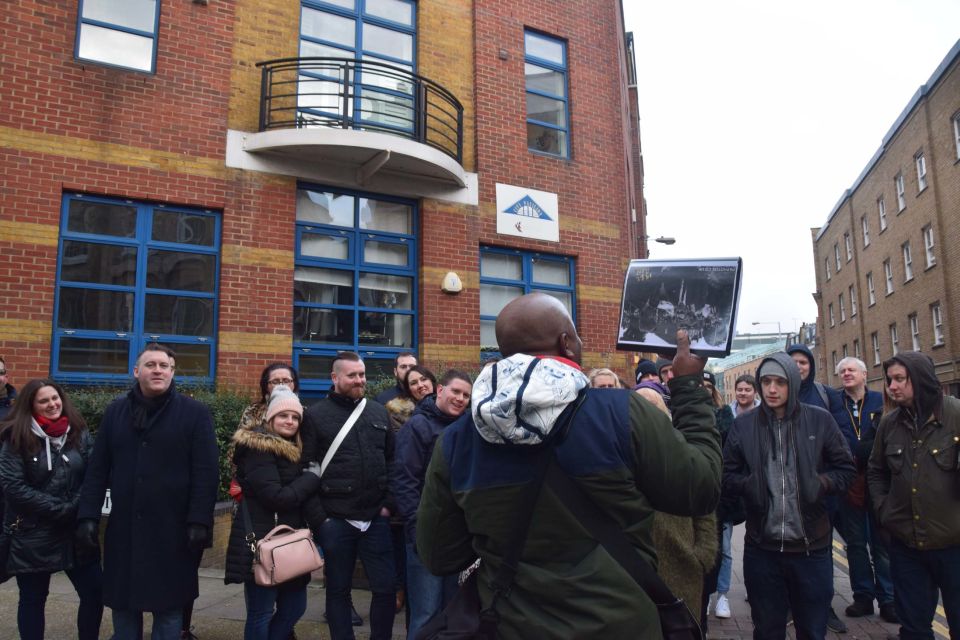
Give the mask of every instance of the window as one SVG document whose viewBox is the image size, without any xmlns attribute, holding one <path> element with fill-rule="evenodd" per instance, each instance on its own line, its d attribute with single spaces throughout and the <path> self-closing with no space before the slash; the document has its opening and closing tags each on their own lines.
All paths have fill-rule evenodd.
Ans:
<svg viewBox="0 0 960 640">
<path fill-rule="evenodd" d="M 876 302 L 876 296 L 874 282 L 872 272 L 867 272 L 866 279 L 868 291 L 868 306 L 873 306 Z"/>
<path fill-rule="evenodd" d="M 894 324 L 889 325 L 889 330 L 892 350 L 892 354 L 896 356 L 899 352 L 898 343 L 898 335 L 896 323 L 892 323 Z"/>
<path fill-rule="evenodd" d="M 525 74 L 528 150 L 565 158 L 569 157 L 569 138 L 567 90 L 567 62 L 566 43 L 560 40 L 526 30 L 524 35 L 525 53 L 524 65 Z"/>
<path fill-rule="evenodd" d="M 907 282 L 913 279 L 912 260 L 912 255 L 909 240 L 902 245 L 902 253 L 904 266 L 905 282 Z"/>
<path fill-rule="evenodd" d="M 865 248 L 869 246 L 870 244 L 869 229 L 869 225 L 867 216 L 861 216 L 861 222 L 863 241 L 863 247 Z"/>
<path fill-rule="evenodd" d="M 960 112 L 953 116 L 953 129 L 956 154 L 957 159 L 960 160 Z"/>
<path fill-rule="evenodd" d="M 861 357 L 861 352 L 859 339 L 854 339 L 853 343 L 854 351 L 854 357 L 858 358 L 859 360 Z"/>
<path fill-rule="evenodd" d="M 844 232 L 844 242 L 845 248 L 846 262 L 851 262 L 853 255 L 852 242 L 851 237 L 849 232 Z"/>
<path fill-rule="evenodd" d="M 886 294 L 888 295 L 894 293 L 894 288 L 892 267 L 889 258 L 883 262 L 884 271 L 885 275 L 886 289 Z"/>
<path fill-rule="evenodd" d="M 844 297 L 843 293 L 839 293 L 839 303 L 840 321 L 841 323 L 846 321 L 846 314 Z"/>
<path fill-rule="evenodd" d="M 356 350 L 365 360 L 368 378 L 392 375 L 393 358 L 400 350 L 416 350 L 417 294 L 416 270 L 417 260 L 417 210 L 414 202 L 399 199 L 306 186 L 297 190 L 293 319 L 294 366 L 298 368 L 304 390 L 325 391 L 330 387 L 329 372 L 337 350 Z"/>
<path fill-rule="evenodd" d="M 834 307 L 833 303 L 828 303 L 828 315 L 830 327 L 834 327 L 835 325 Z"/>
<path fill-rule="evenodd" d="M 836 351 L 832 351 L 831 354 L 832 365 L 832 369 L 835 370 L 838 362 L 837 353 Z"/>
<path fill-rule="evenodd" d="M 574 262 L 571 258 L 554 255 L 486 247 L 482 247 L 480 253 L 480 341 L 482 354 L 490 354 L 499 352 L 494 330 L 496 317 L 505 305 L 515 298 L 530 292 L 537 291 L 551 295 L 561 301 L 575 319 Z"/>
<path fill-rule="evenodd" d="M 155 71 L 156 50 L 160 4 L 159 0 L 81 0 L 79 4 L 79 14 L 75 52 L 78 59 L 151 73 Z"/>
<path fill-rule="evenodd" d="M 848 290 L 850 302 L 851 313 L 850 314 L 852 318 L 857 315 L 858 308 L 857 305 L 857 300 L 855 294 L 855 289 L 853 285 L 851 285 Z"/>
<path fill-rule="evenodd" d="M 844 358 L 848 357 L 848 348 L 847 344 L 843 344 L 842 347 L 842 357 Z"/>
<path fill-rule="evenodd" d="M 880 365 L 881 361 L 880 346 L 878 334 L 876 331 L 871 334 L 871 340 L 873 353 L 874 365 Z"/>
<path fill-rule="evenodd" d="M 931 305 L 931 310 L 934 339 L 934 346 L 942 345 L 944 341 L 943 328 L 943 322 L 940 304 L 938 302 Z"/>
<path fill-rule="evenodd" d="M 921 348 L 920 343 L 919 324 L 917 314 L 914 313 L 908 316 L 910 327 L 912 343 L 912 351 L 920 351 Z"/>
<path fill-rule="evenodd" d="M 877 200 L 878 213 L 879 221 L 879 227 L 881 234 L 887 227 L 887 220 L 885 208 L 885 202 L 882 196 Z"/>
<path fill-rule="evenodd" d="M 924 241 L 926 268 L 930 268 L 936 264 L 936 257 L 934 251 L 934 239 L 933 230 L 931 225 L 927 225 L 922 229 L 922 233 Z"/>
<path fill-rule="evenodd" d="M 342 58 L 388 64 L 411 73 L 416 72 L 416 4 L 410 0 L 301 0 L 299 54 L 303 57 L 321 57 Z M 375 65 L 371 65 L 351 80 L 355 84 L 353 103 L 345 106 L 348 115 L 360 126 L 367 123 L 380 130 L 395 130 L 399 133 L 413 132 L 416 108 L 413 83 L 404 74 L 374 71 Z M 331 67 L 327 74 L 321 69 L 301 72 L 298 120 L 302 123 L 333 124 L 325 116 L 341 119 L 344 106 L 339 95 L 344 79 Z"/>
<path fill-rule="evenodd" d="M 921 152 L 915 156 L 915 163 L 917 175 L 918 187 L 918 192 L 923 191 L 927 186 L 927 182 L 926 178 L 927 172 L 924 154 Z"/>
<path fill-rule="evenodd" d="M 176 351 L 178 380 L 207 383 L 213 381 L 216 341 L 220 229 L 220 217 L 216 212 L 73 194 L 64 196 L 59 244 L 53 339 L 53 375 L 65 381 L 127 383 L 137 354 L 149 342 L 161 342 Z"/>
<path fill-rule="evenodd" d="M 903 211 L 906 207 L 904 178 L 902 173 L 898 173 L 895 179 L 895 185 L 898 209 L 898 213 Z"/>
<path fill-rule="evenodd" d="M 826 279 L 827 281 L 831 280 L 831 275 L 830 262 L 829 258 L 825 258 L 825 271 Z"/>
<path fill-rule="evenodd" d="M 838 242 L 834 246 L 834 251 L 836 270 L 839 273 L 841 269 L 841 256 Z"/>
</svg>

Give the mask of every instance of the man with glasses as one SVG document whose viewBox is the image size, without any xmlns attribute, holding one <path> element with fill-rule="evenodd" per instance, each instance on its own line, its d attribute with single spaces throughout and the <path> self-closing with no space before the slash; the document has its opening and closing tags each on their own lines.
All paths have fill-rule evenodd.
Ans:
<svg viewBox="0 0 960 640">
<path fill-rule="evenodd" d="M 3 358 L 0 356 L 0 420 L 4 419 L 9 412 L 12 406 L 16 396 L 16 389 L 8 381 L 8 373 L 6 364 Z"/>
<path fill-rule="evenodd" d="M 112 609 L 115 640 L 137 640 L 142 637 L 143 612 L 153 613 L 152 640 L 180 639 L 183 607 L 198 597 L 197 565 L 212 531 L 214 507 L 219 479 L 218 452 L 211 413 L 203 404 L 176 391 L 174 383 L 175 353 L 162 345 L 150 343 L 138 357 L 133 371 L 136 382 L 130 391 L 107 407 L 99 428 L 81 492 L 76 542 L 89 548 L 98 548 L 98 528 L 105 491 L 111 489 L 112 507 L 104 540 L 104 603 Z"/>
</svg>

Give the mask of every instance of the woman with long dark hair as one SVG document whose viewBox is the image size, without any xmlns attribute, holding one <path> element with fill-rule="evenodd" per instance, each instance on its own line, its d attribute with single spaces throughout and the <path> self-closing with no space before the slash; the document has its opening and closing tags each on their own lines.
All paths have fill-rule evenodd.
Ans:
<svg viewBox="0 0 960 640">
<path fill-rule="evenodd" d="M 74 408 L 59 385 L 51 380 L 31 380 L 21 390 L 10 412 L 0 427 L 0 482 L 6 502 L 2 534 L 9 537 L 10 546 L 4 573 L 16 577 L 19 591 L 17 623 L 22 640 L 43 640 L 45 630 L 45 607 L 51 575 L 58 571 L 65 571 L 80 599 L 77 617 L 78 637 L 82 640 L 98 639 L 103 609 L 101 569 L 97 552 L 83 552 L 74 546 L 74 537 L 80 492 L 92 443 L 83 418 Z"/>
<path fill-rule="evenodd" d="M 391 426 L 394 432 L 398 431 L 412 415 L 416 407 L 423 398 L 434 393 L 436 389 L 436 378 L 432 371 L 423 365 L 415 365 L 406 371 L 400 385 L 402 391 L 397 397 L 389 401 L 385 406 L 391 419 Z"/>
</svg>

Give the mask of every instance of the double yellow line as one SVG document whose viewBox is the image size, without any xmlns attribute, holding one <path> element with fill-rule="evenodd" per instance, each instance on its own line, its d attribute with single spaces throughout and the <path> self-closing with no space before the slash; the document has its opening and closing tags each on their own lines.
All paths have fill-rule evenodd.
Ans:
<svg viewBox="0 0 960 640">
<path fill-rule="evenodd" d="M 845 547 L 837 540 L 833 539 L 833 558 L 835 562 L 843 566 L 849 575 L 849 566 L 846 557 Z M 950 639 L 950 631 L 946 626 L 935 618 L 932 624 L 933 630 L 936 635 L 946 639 Z M 939 617 L 945 620 L 946 618 L 945 612 L 942 606 L 938 605 L 935 611 Z"/>
</svg>

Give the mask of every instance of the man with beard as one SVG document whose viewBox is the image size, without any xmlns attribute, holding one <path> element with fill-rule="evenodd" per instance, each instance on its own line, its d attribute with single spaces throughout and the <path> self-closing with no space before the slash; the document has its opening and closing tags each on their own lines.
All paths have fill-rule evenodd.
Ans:
<svg viewBox="0 0 960 640">
<path fill-rule="evenodd" d="M 867 478 L 873 506 L 880 524 L 892 537 L 889 552 L 896 610 L 901 622 L 899 639 L 933 639 L 932 623 L 937 607 L 939 590 L 952 638 L 956 638 L 960 625 L 960 470 L 957 465 L 960 454 L 960 400 L 944 395 L 929 356 L 916 352 L 902 352 L 883 363 L 888 395 L 897 406 L 881 419 L 867 469 Z"/>
<path fill-rule="evenodd" d="M 395 568 L 389 518 L 394 509 L 388 489 L 388 470 L 394 459 L 394 441 L 386 409 L 378 402 L 363 402 L 366 387 L 365 364 L 355 352 L 340 352 L 334 360 L 331 373 L 333 389 L 328 397 L 316 403 L 306 412 L 303 427 L 304 461 L 324 461 L 336 440 L 340 443 L 334 454 L 323 462 L 320 496 L 324 514 L 323 523 L 315 533 L 325 555 L 326 611 L 332 640 L 354 640 L 351 619 L 351 594 L 353 573 L 358 555 L 362 560 L 372 594 L 370 613 L 371 640 L 387 640 L 391 637 L 395 610 Z M 358 413 L 348 431 L 340 433 L 356 411 Z"/>
</svg>

